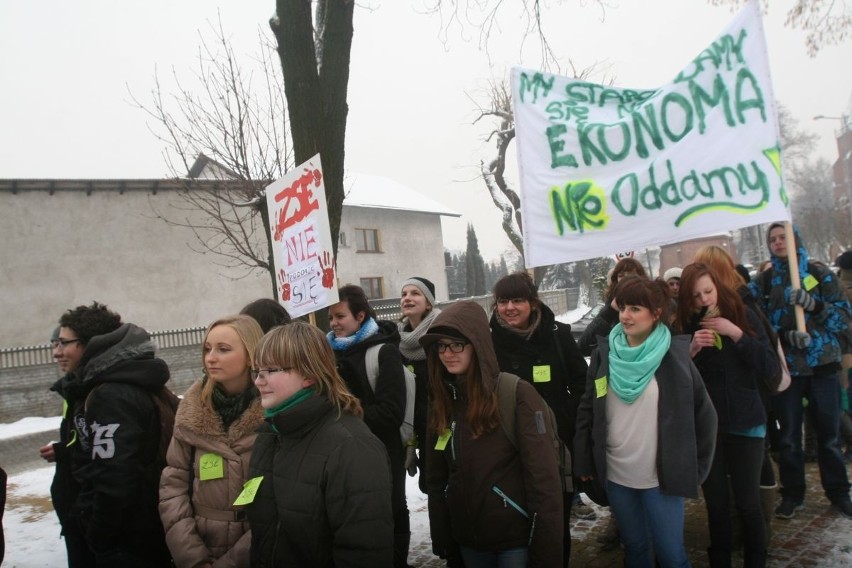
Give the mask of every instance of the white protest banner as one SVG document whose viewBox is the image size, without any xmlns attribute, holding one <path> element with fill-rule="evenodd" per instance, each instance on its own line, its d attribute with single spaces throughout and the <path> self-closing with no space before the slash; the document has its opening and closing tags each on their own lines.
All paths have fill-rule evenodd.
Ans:
<svg viewBox="0 0 852 568">
<path fill-rule="evenodd" d="M 320 158 L 319 153 L 265 188 L 277 286 L 281 300 L 291 317 L 298 317 L 338 302 L 335 265 Z"/>
<path fill-rule="evenodd" d="M 777 117 L 758 2 L 752 0 L 717 39 L 694 59 L 671 83 L 656 89 L 617 88 L 521 68 L 512 70 L 512 89 L 519 164 L 526 267 L 580 260 L 675 242 L 770 221 L 789 220 L 788 201 L 782 182 Z"/>
</svg>

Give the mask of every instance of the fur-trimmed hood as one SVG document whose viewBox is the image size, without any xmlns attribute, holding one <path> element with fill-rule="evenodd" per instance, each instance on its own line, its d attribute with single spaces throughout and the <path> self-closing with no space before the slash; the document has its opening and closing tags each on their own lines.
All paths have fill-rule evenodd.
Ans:
<svg viewBox="0 0 852 568">
<path fill-rule="evenodd" d="M 253 400 L 240 417 L 233 422 L 227 432 L 224 431 L 222 421 L 218 413 L 204 404 L 201 398 L 203 379 L 192 384 L 185 394 L 178 408 L 175 420 L 175 435 L 184 438 L 191 435 L 209 439 L 230 446 L 239 440 L 256 432 L 258 428 L 263 422 L 263 410 L 258 396 Z"/>
</svg>

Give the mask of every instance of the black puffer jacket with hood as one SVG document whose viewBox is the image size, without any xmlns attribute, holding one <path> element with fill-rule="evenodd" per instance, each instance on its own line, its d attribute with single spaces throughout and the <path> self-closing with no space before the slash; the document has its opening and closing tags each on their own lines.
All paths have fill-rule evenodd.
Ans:
<svg viewBox="0 0 852 568">
<path fill-rule="evenodd" d="M 563 532 L 562 490 L 556 457 L 550 444 L 550 435 L 543 431 L 546 403 L 527 381 L 518 381 L 516 392 L 516 425 L 517 447 L 507 437 L 495 414 L 494 428 L 477 437 L 471 430 L 468 420 L 468 386 L 466 377 L 449 375 L 439 362 L 436 367 L 443 371 L 443 384 L 436 387 L 444 389 L 450 400 L 448 421 L 451 435 L 442 449 L 432 426 L 427 433 L 427 481 L 430 528 L 434 552 L 440 556 L 450 556 L 458 545 L 481 551 L 497 551 L 529 546 L 529 567 L 562 566 Z M 496 396 L 496 382 L 500 372 L 490 334 L 487 314 L 475 302 L 459 302 L 443 310 L 420 342 L 429 350 L 442 333 L 466 338 L 472 345 L 480 366 L 480 380 L 486 393 Z M 511 504 L 509 500 L 526 512 L 527 518 Z"/>
<path fill-rule="evenodd" d="M 147 331 L 132 324 L 124 324 L 112 332 L 92 338 L 87 345 L 79 365 L 69 379 L 58 386 L 63 397 L 75 403 L 69 410 L 76 440 L 72 446 L 71 465 L 73 475 L 80 488 L 69 514 L 79 522 L 89 546 L 97 558 L 99 566 L 169 566 L 170 559 L 158 510 L 158 488 L 164 457 L 161 423 L 168 423 L 169 438 L 175 415 L 159 416 L 163 409 L 154 399 L 162 396 L 170 373 L 164 361 L 155 357 L 155 348 Z"/>
</svg>

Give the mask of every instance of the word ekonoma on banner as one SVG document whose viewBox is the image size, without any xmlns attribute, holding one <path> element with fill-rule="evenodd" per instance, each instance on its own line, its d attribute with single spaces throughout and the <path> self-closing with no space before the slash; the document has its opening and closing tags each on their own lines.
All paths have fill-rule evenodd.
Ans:
<svg viewBox="0 0 852 568">
<path fill-rule="evenodd" d="M 758 13 L 751 3 L 738 19 L 668 85 L 650 90 L 624 89 L 523 69 L 513 69 L 513 91 L 527 254 L 530 266 L 605 255 L 616 251 L 683 240 L 705 234 L 787 217 L 788 199 L 783 187 L 775 110 Z M 594 243 L 585 238 L 582 251 L 572 244 L 586 233 L 595 233 Z M 707 221 L 709 211 L 725 215 L 720 224 L 716 215 L 711 226 Z M 636 223 L 647 229 L 636 243 Z M 766 214 L 766 219 L 753 219 L 754 214 Z"/>
</svg>

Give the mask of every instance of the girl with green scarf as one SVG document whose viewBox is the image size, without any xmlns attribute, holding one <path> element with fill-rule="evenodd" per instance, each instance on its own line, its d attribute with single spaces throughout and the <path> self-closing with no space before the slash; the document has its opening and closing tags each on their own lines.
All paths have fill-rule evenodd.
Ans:
<svg viewBox="0 0 852 568">
<path fill-rule="evenodd" d="M 630 277 L 620 282 L 615 291 L 619 313 L 619 321 L 607 338 L 599 338 L 598 350 L 593 354 L 585 392 L 579 408 L 575 441 L 575 475 L 605 492 L 620 531 L 626 566 L 648 568 L 654 565 L 651 550 L 662 567 L 690 566 L 683 542 L 684 498 L 698 498 L 697 489 L 707 475 L 715 446 L 717 417 L 701 378 L 689 355 L 689 336 L 673 336 L 664 322 L 669 321 L 670 297 L 665 282 Z"/>
</svg>

